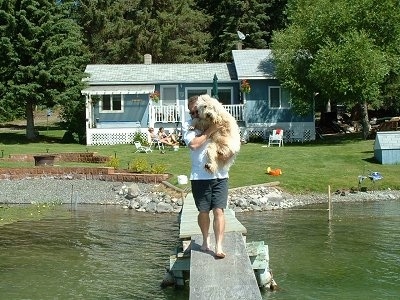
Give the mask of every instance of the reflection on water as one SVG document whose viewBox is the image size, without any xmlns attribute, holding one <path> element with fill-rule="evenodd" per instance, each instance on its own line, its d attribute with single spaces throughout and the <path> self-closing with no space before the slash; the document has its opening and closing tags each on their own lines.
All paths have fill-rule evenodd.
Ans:
<svg viewBox="0 0 400 300">
<path fill-rule="evenodd" d="M 125 210 L 115 207 L 88 206 L 71 213 L 70 218 L 47 220 L 32 223 L 24 222 L 0 227 L 1 242 L 0 249 L 0 299 L 171 299 L 187 299 L 186 291 L 176 291 L 172 289 L 161 290 L 160 286 L 171 251 L 178 241 L 178 231 L 176 215 L 151 215 Z"/>
<path fill-rule="evenodd" d="M 188 288 L 177 290 L 172 288 L 162 289 L 160 285 L 172 250 L 178 243 L 177 215 L 149 215 L 115 207 L 95 206 L 80 206 L 77 211 L 71 211 L 67 217 L 44 220 L 37 222 L 21 222 L 0 227 L 0 299 L 188 299 Z M 238 218 L 248 229 L 247 241 L 265 241 L 270 251 L 270 265 L 280 289 L 276 292 L 263 291 L 264 299 L 393 299 L 400 294 L 400 210 L 398 201 L 380 202 L 335 204 L 333 222 L 327 222 L 327 212 L 319 210 L 291 210 L 238 214 Z"/>
<path fill-rule="evenodd" d="M 253 217 L 241 215 L 240 219 L 247 228 L 255 228 L 258 230 L 248 230 L 248 240 L 264 240 L 269 245 L 271 266 L 276 280 L 281 289 L 278 293 L 268 293 L 268 299 L 396 299 L 400 293 L 400 208 L 399 201 L 381 202 L 334 204 L 334 217 L 331 223 L 327 221 L 328 215 L 327 211 L 301 210 L 272 211 L 265 214 L 256 213 Z M 321 208 L 321 206 L 309 206 L 308 208 Z"/>
</svg>

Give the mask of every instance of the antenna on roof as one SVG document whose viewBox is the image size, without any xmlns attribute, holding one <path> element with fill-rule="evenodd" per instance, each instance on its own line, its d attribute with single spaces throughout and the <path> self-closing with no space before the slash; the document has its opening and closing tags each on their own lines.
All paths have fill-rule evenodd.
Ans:
<svg viewBox="0 0 400 300">
<path fill-rule="evenodd" d="M 240 40 L 245 40 L 245 38 L 250 34 L 244 34 L 240 31 L 237 31 L 237 34 Z"/>
</svg>

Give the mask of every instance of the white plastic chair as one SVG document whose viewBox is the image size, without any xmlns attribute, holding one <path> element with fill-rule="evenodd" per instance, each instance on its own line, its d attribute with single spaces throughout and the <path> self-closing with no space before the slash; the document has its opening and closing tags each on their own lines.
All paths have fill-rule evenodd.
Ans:
<svg viewBox="0 0 400 300">
<path fill-rule="evenodd" d="M 136 152 L 135 153 L 139 152 L 143 152 L 146 153 L 154 151 L 149 147 L 151 146 L 147 146 L 141 145 L 142 144 L 138 141 L 135 141 L 134 144 L 136 148 Z"/>
<path fill-rule="evenodd" d="M 280 147 L 282 146 L 283 148 L 283 130 L 281 129 L 277 129 L 273 130 L 272 134 L 269 135 L 269 138 L 268 147 L 270 147 L 270 145 L 274 145 L 274 144 L 279 146 Z"/>
<path fill-rule="evenodd" d="M 160 151 L 165 149 L 164 144 L 158 139 L 154 139 L 152 140 L 151 140 L 150 144 L 150 148 L 156 149 L 155 148 L 157 147 Z"/>
</svg>

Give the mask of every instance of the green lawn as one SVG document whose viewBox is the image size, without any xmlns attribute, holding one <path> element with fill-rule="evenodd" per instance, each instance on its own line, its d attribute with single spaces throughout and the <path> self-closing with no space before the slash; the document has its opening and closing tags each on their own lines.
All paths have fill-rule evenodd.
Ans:
<svg viewBox="0 0 400 300">
<path fill-rule="evenodd" d="M 329 184 L 332 190 L 343 189 L 347 190 L 358 185 L 358 175 L 367 175 L 368 170 L 381 172 L 384 178 L 374 183 L 367 179 L 362 184 L 369 189 L 393 189 L 400 190 L 399 165 L 381 165 L 374 161 L 373 140 L 362 140 L 359 135 L 347 134 L 340 136 L 326 137 L 322 140 L 303 144 L 299 143 L 287 144 L 283 147 L 261 147 L 265 144 L 250 143 L 243 145 L 234 165 L 232 166 L 230 174 L 230 187 L 236 187 L 257 184 L 274 181 L 279 181 L 282 188 L 288 192 L 293 193 L 326 192 Z M 48 131 L 43 126 L 40 131 L 40 141 L 32 143 L 25 140 L 25 130 L 14 130 L 0 131 L 0 158 L 2 152 L 5 158 L 12 154 L 27 154 L 71 152 L 96 152 L 101 155 L 120 158 L 120 169 L 126 169 L 136 158 L 145 158 L 150 165 L 165 164 L 167 168 L 167 172 L 173 174 L 170 183 L 177 184 L 177 175 L 183 174 L 188 175 L 190 170 L 189 159 L 189 150 L 181 147 L 178 152 L 168 150 L 163 154 L 156 150 L 149 154 L 141 153 L 135 153 L 134 145 L 92 146 L 60 143 L 63 131 L 50 127 Z M 10 162 L 0 159 L 0 167 L 32 166 L 32 163 L 22 163 Z M 283 173 L 280 177 L 276 177 L 265 174 L 267 167 L 280 168 Z"/>
</svg>

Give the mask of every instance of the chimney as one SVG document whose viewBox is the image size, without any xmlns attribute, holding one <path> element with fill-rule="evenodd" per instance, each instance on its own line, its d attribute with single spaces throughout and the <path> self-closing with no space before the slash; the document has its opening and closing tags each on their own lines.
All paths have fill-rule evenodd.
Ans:
<svg viewBox="0 0 400 300">
<path fill-rule="evenodd" d="M 242 42 L 240 41 L 238 42 L 237 43 L 237 50 L 242 50 Z"/>
<path fill-rule="evenodd" d="M 147 65 L 152 64 L 152 58 L 151 54 L 145 54 L 144 57 L 144 64 Z"/>
</svg>

